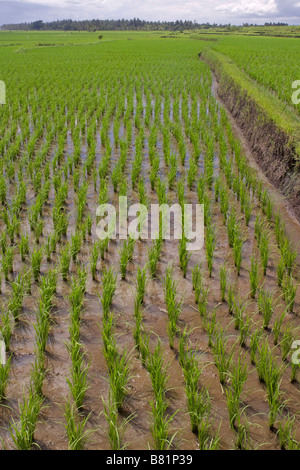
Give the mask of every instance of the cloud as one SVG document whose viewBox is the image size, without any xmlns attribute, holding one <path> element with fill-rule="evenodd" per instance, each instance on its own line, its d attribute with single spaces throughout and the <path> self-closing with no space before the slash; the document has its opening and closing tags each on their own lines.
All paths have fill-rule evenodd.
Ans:
<svg viewBox="0 0 300 470">
<path fill-rule="evenodd" d="M 218 11 L 228 13 L 234 16 L 245 16 L 249 15 L 253 16 L 261 16 L 272 15 L 277 12 L 277 6 L 275 0 L 262 1 L 264 0 L 254 0 L 249 1 L 245 0 L 241 0 L 238 2 L 229 2 L 223 3 L 215 8 Z"/>
<path fill-rule="evenodd" d="M 295 23 L 300 23 L 300 0 L 240 0 L 236 2 L 232 0 L 148 0 L 10 0 L 0 0 L 1 23 L 10 23 L 27 22 L 42 19 L 46 21 L 69 18 L 76 20 L 97 18 L 102 19 L 113 19 L 137 17 L 148 20 L 196 20 L 200 22 L 211 22 L 240 24 L 244 22 L 255 22 L 290 20 Z"/>
</svg>

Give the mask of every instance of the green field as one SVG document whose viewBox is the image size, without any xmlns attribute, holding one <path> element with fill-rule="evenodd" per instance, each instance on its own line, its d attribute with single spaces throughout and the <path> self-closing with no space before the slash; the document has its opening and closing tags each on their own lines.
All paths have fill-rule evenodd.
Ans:
<svg viewBox="0 0 300 470">
<path fill-rule="evenodd" d="M 0 365 L 0 449 L 77 449 L 131 450 L 300 449 L 299 420 L 299 368 L 292 346 L 299 337 L 300 302 L 297 231 L 291 240 L 285 226 L 291 222 L 259 171 L 252 165 L 226 111 L 214 95 L 212 71 L 198 55 L 218 51 L 231 74 L 234 69 L 242 87 L 249 87 L 267 111 L 277 117 L 278 109 L 289 102 L 289 84 L 296 79 L 297 67 L 289 60 L 298 56 L 298 39 L 206 36 L 217 41 L 198 40 L 199 33 L 125 32 L 98 33 L 0 32 L 0 79 L 6 83 L 6 105 L 0 105 L 0 332 L 6 349 L 7 363 Z M 189 239 L 164 239 L 161 226 L 154 241 L 141 236 L 124 240 L 97 237 L 97 206 L 108 203 L 118 208 L 119 196 L 127 197 L 128 206 L 139 203 L 148 209 L 153 205 L 204 204 L 205 243 L 202 250 L 188 252 Z M 288 132 L 297 134 L 298 110 L 289 107 L 277 122 Z M 147 220 L 140 218 L 138 230 Z M 187 216 L 179 220 L 187 225 Z"/>
</svg>

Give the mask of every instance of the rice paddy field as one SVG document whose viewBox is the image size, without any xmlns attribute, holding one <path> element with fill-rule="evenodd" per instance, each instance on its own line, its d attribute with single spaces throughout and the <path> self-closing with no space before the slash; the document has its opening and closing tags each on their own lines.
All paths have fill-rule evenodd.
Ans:
<svg viewBox="0 0 300 470">
<path fill-rule="evenodd" d="M 229 116 L 215 95 L 213 78 L 208 66 L 198 58 L 206 43 L 181 35 L 179 39 L 161 38 L 161 33 L 106 33 L 100 41 L 97 33 L 0 33 L 0 79 L 6 83 L 6 105 L 0 105 L 0 257 L 1 261 L 0 330 L 6 350 L 7 363 L 0 365 L 0 449 L 198 450 L 230 449 L 299 450 L 300 433 L 299 364 L 295 342 L 300 339 L 300 301 L 298 255 L 299 227 L 282 207 L 280 198 L 252 162 Z M 97 236 L 97 207 L 108 202 L 118 208 L 119 196 L 127 196 L 129 204 L 204 204 L 205 242 L 202 251 L 187 251 L 187 238 L 164 240 L 161 233 L 156 240 L 100 240 Z M 250 46 L 245 48 L 247 67 L 261 73 L 253 61 L 252 41 L 279 41 L 267 38 L 242 38 Z M 271 73 L 275 83 L 255 77 L 276 90 L 282 76 Z M 224 45 L 240 61 L 240 53 Z M 255 58 L 266 66 L 264 54 Z"/>
</svg>

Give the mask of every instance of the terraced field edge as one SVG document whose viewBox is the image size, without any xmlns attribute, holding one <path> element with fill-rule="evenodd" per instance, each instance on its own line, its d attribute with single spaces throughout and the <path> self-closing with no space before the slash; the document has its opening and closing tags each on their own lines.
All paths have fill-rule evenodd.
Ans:
<svg viewBox="0 0 300 470">
<path fill-rule="evenodd" d="M 230 58 L 207 47 L 199 55 L 211 68 L 218 82 L 218 94 L 235 120 L 248 142 L 256 161 L 271 183 L 282 192 L 287 199 L 299 222 L 300 220 L 300 119 L 289 109 L 284 109 L 284 104 L 264 88 L 244 74 Z"/>
</svg>

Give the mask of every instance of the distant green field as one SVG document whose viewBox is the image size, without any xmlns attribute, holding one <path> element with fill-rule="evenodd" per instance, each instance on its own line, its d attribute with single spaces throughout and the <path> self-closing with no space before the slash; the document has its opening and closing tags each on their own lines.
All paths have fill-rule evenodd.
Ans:
<svg viewBox="0 0 300 470">
<path fill-rule="evenodd" d="M 299 66 L 300 60 L 300 39 L 290 38 L 284 38 L 240 37 L 232 36 L 224 38 L 213 44 L 212 48 L 231 58 L 237 64 L 240 69 L 257 82 L 273 92 L 275 92 L 278 98 L 290 106 L 294 106 L 296 111 L 300 114 L 300 107 L 292 104 L 292 95 L 294 91 L 291 86 L 293 82 L 300 79 L 300 70 Z"/>
</svg>

